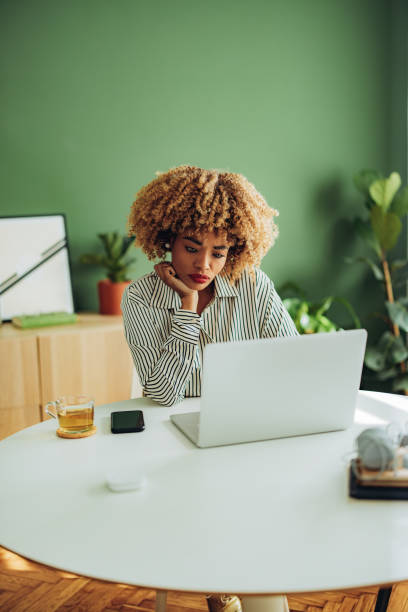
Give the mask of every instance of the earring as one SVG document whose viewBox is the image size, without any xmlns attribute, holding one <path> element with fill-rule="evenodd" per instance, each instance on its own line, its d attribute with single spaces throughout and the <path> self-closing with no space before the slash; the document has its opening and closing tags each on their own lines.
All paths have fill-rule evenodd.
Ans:
<svg viewBox="0 0 408 612">
<path fill-rule="evenodd" d="M 170 249 L 170 245 L 167 241 L 164 246 L 165 246 L 166 249 Z"/>
</svg>

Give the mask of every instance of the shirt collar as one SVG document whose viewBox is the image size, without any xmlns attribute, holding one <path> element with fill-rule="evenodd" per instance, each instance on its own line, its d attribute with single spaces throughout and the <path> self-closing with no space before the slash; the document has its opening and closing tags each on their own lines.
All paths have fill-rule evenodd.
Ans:
<svg viewBox="0 0 408 612">
<path fill-rule="evenodd" d="M 221 298 L 238 297 L 238 292 L 235 286 L 231 285 L 229 281 L 227 276 L 222 274 L 216 276 L 214 280 L 215 286 L 215 296 Z"/>
<path fill-rule="evenodd" d="M 153 290 L 149 305 L 153 307 L 168 309 L 179 309 L 181 305 L 181 301 L 180 297 L 153 272 L 153 276 L 155 277 L 155 281 Z M 214 280 L 216 298 L 224 298 L 237 297 L 238 293 L 237 289 L 229 283 L 227 276 L 217 275 Z"/>
</svg>

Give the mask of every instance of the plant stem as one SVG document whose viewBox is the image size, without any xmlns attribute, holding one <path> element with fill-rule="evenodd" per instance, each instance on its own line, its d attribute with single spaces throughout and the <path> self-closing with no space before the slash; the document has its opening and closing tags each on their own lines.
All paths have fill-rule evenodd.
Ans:
<svg viewBox="0 0 408 612">
<path fill-rule="evenodd" d="M 394 303 L 394 299 L 392 283 L 387 259 L 386 259 L 384 251 L 382 251 L 381 258 L 384 273 L 385 285 L 386 294 L 388 302 Z M 400 335 L 400 331 L 397 325 L 393 324 L 392 326 L 394 335 L 398 338 Z"/>
<path fill-rule="evenodd" d="M 394 303 L 394 299 L 392 283 L 388 262 L 385 255 L 385 251 L 381 251 L 381 258 L 384 274 L 385 284 L 385 288 L 388 302 Z M 398 326 L 394 323 L 392 323 L 392 327 L 393 333 L 396 338 L 400 337 L 400 331 Z M 401 372 L 406 373 L 406 366 L 405 362 L 401 362 L 400 365 Z M 404 393 L 407 394 L 407 392 Z"/>
</svg>

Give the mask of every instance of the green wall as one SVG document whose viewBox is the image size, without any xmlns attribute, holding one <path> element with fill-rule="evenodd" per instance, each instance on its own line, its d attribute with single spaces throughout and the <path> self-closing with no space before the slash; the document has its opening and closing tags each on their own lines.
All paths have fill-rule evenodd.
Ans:
<svg viewBox="0 0 408 612">
<path fill-rule="evenodd" d="M 391 65 L 399 61 L 404 33 L 400 31 L 397 45 L 393 43 L 393 30 L 398 27 L 400 12 L 406 14 L 402 1 L 374 0 L 172 0 L 3 0 L 0 4 L 0 140 L 1 214 L 66 213 L 73 266 L 73 283 L 77 310 L 97 309 L 95 284 L 104 272 L 79 266 L 78 255 L 98 248 L 97 232 L 124 230 L 133 194 L 159 171 L 184 163 L 241 172 L 254 183 L 270 204 L 280 210 L 280 238 L 262 265 L 278 286 L 289 279 L 303 285 L 314 299 L 330 294 L 341 294 L 351 299 L 361 314 L 371 309 L 376 289 L 363 268 L 344 265 L 343 258 L 360 250 L 344 218 L 351 219 L 361 205 L 351 179 L 354 172 L 368 166 L 388 172 L 392 163 L 402 162 L 403 147 L 395 124 L 391 138 Z M 132 273 L 135 278 L 152 268 L 140 251 Z M 396 83 L 393 96 L 406 104 L 405 94 Z"/>
<path fill-rule="evenodd" d="M 389 126 L 390 134 L 390 147 L 389 152 L 391 168 L 397 170 L 401 175 L 404 185 L 408 183 L 408 128 L 407 113 L 408 109 L 407 102 L 408 80 L 408 2 L 404 0 L 397 0 L 392 3 L 392 26 L 391 55 L 390 74 L 391 80 L 389 92 L 391 104 L 390 122 Z M 400 241 L 395 251 L 400 258 L 408 258 L 408 239 Z M 407 295 L 408 285 L 406 282 L 405 286 L 397 287 L 395 292 L 397 296 Z M 407 238 L 407 218 L 404 222 L 404 233 Z"/>
</svg>

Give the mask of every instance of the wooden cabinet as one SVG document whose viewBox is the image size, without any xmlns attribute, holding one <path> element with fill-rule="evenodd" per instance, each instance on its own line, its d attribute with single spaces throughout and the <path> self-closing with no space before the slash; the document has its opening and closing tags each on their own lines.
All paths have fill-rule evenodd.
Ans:
<svg viewBox="0 0 408 612">
<path fill-rule="evenodd" d="M 23 335 L 22 337 L 0 337 L 0 439 L 23 428 L 36 423 L 40 420 L 40 386 L 36 337 Z M 0 327 L 0 334 L 4 331 Z"/>
<path fill-rule="evenodd" d="M 77 323 L 71 325 L 40 328 L 29 330 L 20 330 L 8 323 L 0 326 L 0 439 L 45 418 L 44 407 L 47 402 L 65 394 L 74 393 L 84 393 L 93 396 L 97 405 L 131 398 L 132 376 L 133 366 L 131 356 L 124 335 L 121 316 L 108 316 L 92 314 L 81 314 Z"/>
</svg>

